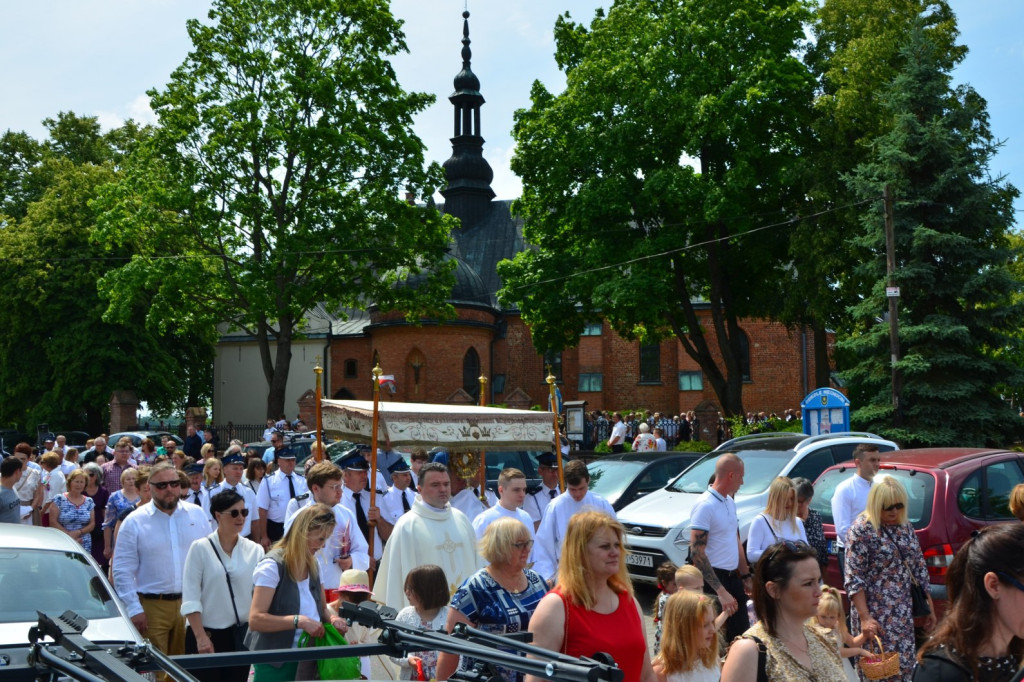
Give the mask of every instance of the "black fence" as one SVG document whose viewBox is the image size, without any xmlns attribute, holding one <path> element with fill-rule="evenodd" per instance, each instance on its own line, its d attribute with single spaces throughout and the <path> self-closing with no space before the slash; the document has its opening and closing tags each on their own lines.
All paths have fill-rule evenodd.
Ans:
<svg viewBox="0 0 1024 682">
<path fill-rule="evenodd" d="M 647 422 L 652 434 L 655 427 L 662 429 L 667 446 L 671 449 L 681 441 L 699 440 L 699 421 L 693 422 L 690 429 L 685 428 L 682 423 L 671 419 L 662 419 L 655 422 Z M 592 449 L 598 444 L 606 442 L 610 436 L 612 427 L 612 421 L 605 419 L 594 420 L 587 418 L 584 427 L 585 431 L 583 445 L 583 449 L 588 450 Z M 625 421 L 627 432 L 626 440 L 631 443 L 634 438 L 639 434 L 639 425 L 646 422 L 639 420 Z"/>
</svg>

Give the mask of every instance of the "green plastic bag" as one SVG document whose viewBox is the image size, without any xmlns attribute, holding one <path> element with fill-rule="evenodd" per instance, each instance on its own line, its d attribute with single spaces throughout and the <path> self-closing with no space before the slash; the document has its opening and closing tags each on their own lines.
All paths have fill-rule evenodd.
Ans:
<svg viewBox="0 0 1024 682">
<path fill-rule="evenodd" d="M 320 680 L 356 680 L 361 679 L 361 666 L 359 657 L 349 657 L 345 658 L 329 658 L 321 659 L 316 662 Z M 298 643 L 299 648 L 307 647 L 348 646 L 347 639 L 331 624 L 325 622 L 324 627 L 325 631 L 324 636 L 317 638 L 310 637 L 307 633 L 303 632 Z"/>
</svg>

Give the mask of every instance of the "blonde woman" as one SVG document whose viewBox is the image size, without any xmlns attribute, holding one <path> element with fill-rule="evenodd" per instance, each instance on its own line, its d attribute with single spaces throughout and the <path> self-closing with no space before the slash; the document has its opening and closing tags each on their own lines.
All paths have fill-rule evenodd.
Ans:
<svg viewBox="0 0 1024 682">
<path fill-rule="evenodd" d="M 49 511 L 50 526 L 63 532 L 80 543 L 87 552 L 91 552 L 92 548 L 91 533 L 95 525 L 95 502 L 85 494 L 88 476 L 84 469 L 75 469 L 67 476 L 67 490 L 53 498 Z"/>
<path fill-rule="evenodd" d="M 802 521 L 797 515 L 797 501 L 796 490 L 792 480 L 787 477 L 776 477 L 770 485 L 768 499 L 764 511 L 755 518 L 751 525 L 747 542 L 747 556 L 750 566 L 754 565 L 768 547 L 780 541 L 786 540 L 807 542 L 806 532 Z"/>
<path fill-rule="evenodd" d="M 541 600 L 529 623 L 534 645 L 574 657 L 591 656 L 596 652 L 609 653 L 624 673 L 624 682 L 656 682 L 647 649 L 641 608 L 635 598 L 625 562 L 624 533 L 622 525 L 612 517 L 600 512 L 581 512 L 574 515 L 568 523 L 561 560 L 559 564 L 557 586 Z M 540 682 L 541 678 L 526 676 L 526 682 Z"/>
<path fill-rule="evenodd" d="M 221 461 L 216 458 L 211 456 L 205 462 L 202 475 L 203 481 L 203 487 L 208 491 L 221 483 L 224 479 Z"/>
<path fill-rule="evenodd" d="M 718 661 L 719 639 L 715 625 L 715 615 L 713 603 L 710 596 L 686 590 L 681 590 L 671 595 L 667 601 L 663 615 L 663 633 L 660 652 L 654 659 L 652 666 L 658 682 L 719 682 L 720 670 Z"/>
<path fill-rule="evenodd" d="M 216 459 L 216 455 L 215 446 L 209 442 L 202 445 L 200 449 L 200 461 L 208 462 L 208 461 Z"/>
</svg>

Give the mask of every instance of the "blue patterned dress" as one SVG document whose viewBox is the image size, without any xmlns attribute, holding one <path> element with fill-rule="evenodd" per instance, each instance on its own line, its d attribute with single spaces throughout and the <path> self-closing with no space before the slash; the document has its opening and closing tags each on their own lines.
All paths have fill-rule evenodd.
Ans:
<svg viewBox="0 0 1024 682">
<path fill-rule="evenodd" d="M 865 595 L 868 611 L 878 622 L 882 631 L 881 640 L 886 651 L 899 651 L 902 674 L 886 679 L 910 682 L 914 666 L 916 650 L 911 595 L 911 570 L 927 595 L 930 586 L 927 570 L 919 543 L 911 525 L 887 526 L 881 534 L 862 514 L 853 524 L 848 532 L 846 547 L 845 586 L 850 597 L 862 591 Z M 850 616 L 852 634 L 857 635 L 861 632 L 859 614 L 853 607 Z"/>
<path fill-rule="evenodd" d="M 523 632 L 528 629 L 530 618 L 540 600 L 548 592 L 545 580 L 532 569 L 523 569 L 527 579 L 527 586 L 523 591 L 516 593 L 510 592 L 497 583 L 485 568 L 468 578 L 453 596 L 450 606 L 464 615 L 474 628 L 496 634 Z M 523 675 L 513 670 L 498 666 L 498 670 L 506 682 L 523 682 Z M 459 668 L 465 671 L 475 665 L 476 659 L 463 656 Z M 517 653 L 511 649 L 507 649 L 508 653 Z"/>
<path fill-rule="evenodd" d="M 95 506 L 94 501 L 86 495 L 82 504 L 76 505 L 69 500 L 66 494 L 55 496 L 53 503 L 57 506 L 59 513 L 59 523 L 68 531 L 80 530 L 90 523 Z M 91 534 L 84 534 L 79 538 L 79 542 L 87 552 L 91 552 L 92 546 Z"/>
</svg>

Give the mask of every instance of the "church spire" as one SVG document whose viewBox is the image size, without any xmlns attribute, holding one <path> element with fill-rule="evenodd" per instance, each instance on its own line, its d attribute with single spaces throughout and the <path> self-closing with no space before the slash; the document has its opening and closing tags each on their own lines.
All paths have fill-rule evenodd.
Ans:
<svg viewBox="0 0 1024 682">
<path fill-rule="evenodd" d="M 451 140 L 453 149 L 452 156 L 443 164 L 449 185 L 441 192 L 445 199 L 445 212 L 461 219 L 464 225 L 473 224 L 487 211 L 490 202 L 495 196 L 490 184 L 493 179 L 493 172 L 482 152 L 484 140 L 481 135 L 480 107 L 485 101 L 480 92 L 480 81 L 471 69 L 471 53 L 468 22 L 469 12 L 463 11 L 462 68 L 454 80 L 454 91 L 449 98 L 454 108 L 454 134 Z"/>
</svg>

